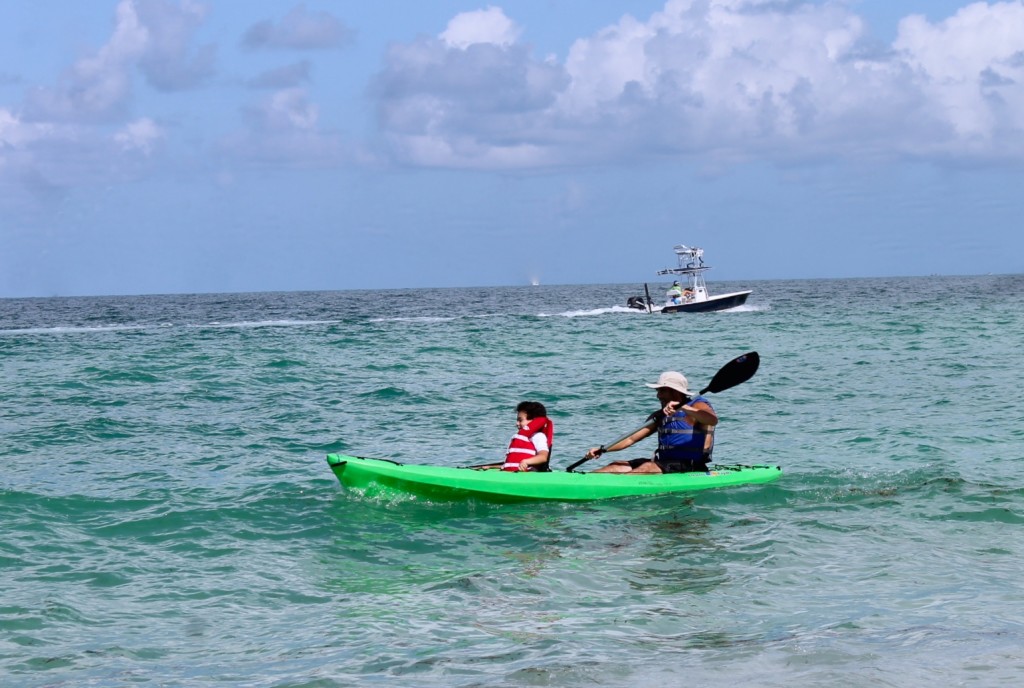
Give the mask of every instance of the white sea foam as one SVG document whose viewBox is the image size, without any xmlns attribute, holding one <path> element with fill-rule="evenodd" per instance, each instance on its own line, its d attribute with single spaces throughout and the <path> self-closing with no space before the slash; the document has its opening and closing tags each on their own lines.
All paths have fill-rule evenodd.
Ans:
<svg viewBox="0 0 1024 688">
<path fill-rule="evenodd" d="M 186 326 L 193 328 L 220 328 L 227 329 L 236 328 L 243 329 L 267 327 L 287 327 L 332 324 L 337 320 L 285 320 L 249 321 L 227 322 L 221 322 L 215 321 L 204 324 L 191 324 Z"/>
<path fill-rule="evenodd" d="M 98 326 L 63 326 L 36 328 L 12 329 L 4 329 L 0 330 L 0 335 L 54 334 L 83 333 L 117 332 L 120 331 L 134 331 L 148 329 L 149 326 L 143 325 L 100 325 Z"/>
<path fill-rule="evenodd" d="M 537 317 L 566 317 L 571 318 L 602 315 L 613 313 L 646 313 L 641 311 L 624 306 L 613 306 L 611 307 L 582 310 L 574 310 L 557 313 L 540 313 Z"/>
</svg>

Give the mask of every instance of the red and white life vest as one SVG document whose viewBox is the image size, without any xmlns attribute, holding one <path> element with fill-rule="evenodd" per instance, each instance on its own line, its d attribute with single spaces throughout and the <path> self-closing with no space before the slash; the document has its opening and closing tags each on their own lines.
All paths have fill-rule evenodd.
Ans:
<svg viewBox="0 0 1024 688">
<path fill-rule="evenodd" d="M 519 463 L 523 460 L 538 454 L 531 438 L 539 432 L 544 432 L 547 438 L 549 449 L 553 440 L 553 424 L 547 417 L 538 417 L 528 422 L 526 427 L 518 430 L 511 440 L 502 470 L 507 471 L 520 471 Z"/>
</svg>

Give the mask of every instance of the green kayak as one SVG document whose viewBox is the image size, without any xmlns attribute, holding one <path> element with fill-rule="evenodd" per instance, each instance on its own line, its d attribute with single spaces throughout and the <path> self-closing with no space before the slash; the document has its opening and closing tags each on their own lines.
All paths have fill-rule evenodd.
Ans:
<svg viewBox="0 0 1024 688">
<path fill-rule="evenodd" d="M 542 500 L 581 501 L 698 490 L 767 482 L 780 478 L 781 468 L 766 465 L 750 466 L 714 465 L 709 471 L 660 475 L 635 475 L 559 472 L 518 473 L 501 471 L 421 465 L 405 465 L 390 461 L 329 453 L 326 460 L 343 486 L 372 494 L 400 492 L 443 501 L 470 498 L 493 502 L 512 502 Z"/>
</svg>

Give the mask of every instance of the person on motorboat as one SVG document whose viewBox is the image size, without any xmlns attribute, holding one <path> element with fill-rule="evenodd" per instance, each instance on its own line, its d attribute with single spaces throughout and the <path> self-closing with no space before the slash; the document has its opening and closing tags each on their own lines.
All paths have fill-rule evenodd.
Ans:
<svg viewBox="0 0 1024 688">
<path fill-rule="evenodd" d="M 674 281 L 673 284 L 666 293 L 666 297 L 669 304 L 676 305 L 682 303 L 683 297 L 683 290 L 679 281 Z"/>
<path fill-rule="evenodd" d="M 549 471 L 549 460 L 551 447 L 553 440 L 553 423 L 547 416 L 546 408 L 542 403 L 533 401 L 521 401 L 516 408 L 516 432 L 510 441 L 504 462 L 478 467 L 484 469 L 499 468 L 505 471 L 521 472 L 536 471 Z"/>
<path fill-rule="evenodd" d="M 713 448 L 715 427 L 719 420 L 712 406 L 706 398 L 689 390 L 687 378 L 680 372 L 668 371 L 661 374 L 656 383 L 647 383 L 646 386 L 656 389 L 658 399 L 663 407 L 648 418 L 657 421 L 655 426 L 646 425 L 628 437 L 605 448 L 604 453 L 625 449 L 657 432 L 658 447 L 652 458 L 615 461 L 593 472 L 648 474 L 706 471 Z M 594 458 L 602 453 L 601 448 L 595 446 L 587 453 L 586 458 Z"/>
</svg>

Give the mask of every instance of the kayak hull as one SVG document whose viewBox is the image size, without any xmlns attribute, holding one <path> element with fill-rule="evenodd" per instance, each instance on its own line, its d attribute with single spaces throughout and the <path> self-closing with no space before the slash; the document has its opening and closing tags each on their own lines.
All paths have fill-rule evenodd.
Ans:
<svg viewBox="0 0 1024 688">
<path fill-rule="evenodd" d="M 708 472 L 644 475 L 554 472 L 524 473 L 422 465 L 407 465 L 390 461 L 329 453 L 327 462 L 342 485 L 368 494 L 405 493 L 440 501 L 471 499 L 493 502 L 552 501 L 588 501 L 623 497 L 682 492 L 769 482 L 781 477 L 781 468 L 772 466 L 713 466 Z"/>
</svg>

